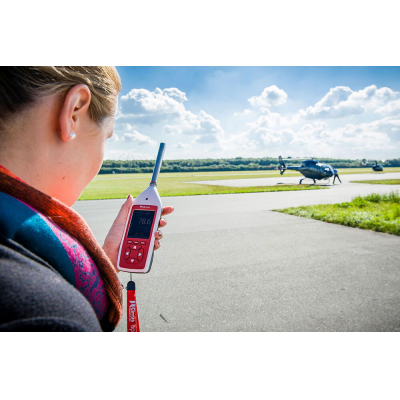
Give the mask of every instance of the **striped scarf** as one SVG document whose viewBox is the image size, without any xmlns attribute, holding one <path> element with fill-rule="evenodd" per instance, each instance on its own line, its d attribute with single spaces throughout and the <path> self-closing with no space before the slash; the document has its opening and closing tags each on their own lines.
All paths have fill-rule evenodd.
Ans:
<svg viewBox="0 0 400 400">
<path fill-rule="evenodd" d="M 4 167 L 0 166 L 0 192 L 9 195 L 0 197 L 7 206 L 2 218 L 3 229 L 8 229 L 10 233 L 18 222 L 18 217 L 23 213 L 32 213 L 34 218 L 29 218 L 30 222 L 34 221 L 34 235 L 30 232 L 25 232 L 29 239 L 22 245 L 31 246 L 30 250 L 53 266 L 61 275 L 81 292 L 91 304 L 104 330 L 113 330 L 121 319 L 123 303 L 122 296 L 122 288 L 115 268 L 95 238 L 89 227 L 82 217 L 70 207 L 30 186 Z M 10 206 L 14 213 L 11 218 Z M 24 235 L 19 234 L 23 242 Z"/>
</svg>

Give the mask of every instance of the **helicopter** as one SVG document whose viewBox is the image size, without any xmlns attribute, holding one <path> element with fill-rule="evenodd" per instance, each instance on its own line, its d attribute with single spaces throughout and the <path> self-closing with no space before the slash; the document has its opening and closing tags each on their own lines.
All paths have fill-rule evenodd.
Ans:
<svg viewBox="0 0 400 400">
<path fill-rule="evenodd" d="M 300 172 L 305 177 L 300 180 L 299 184 L 302 184 L 302 181 L 307 178 L 313 180 L 315 185 L 316 180 L 327 180 L 334 176 L 333 185 L 337 176 L 341 184 L 341 182 L 337 170 L 332 167 L 331 165 L 318 162 L 318 161 L 313 158 L 306 160 L 302 160 L 300 166 L 288 166 L 285 164 L 285 160 L 293 160 L 292 158 L 284 159 L 279 155 L 279 168 L 281 176 L 285 170 L 292 170 Z"/>
<path fill-rule="evenodd" d="M 380 163 L 379 165 L 375 159 L 374 164 L 370 165 L 366 165 L 367 163 L 367 159 L 366 161 L 364 158 L 363 163 L 366 167 L 370 167 L 374 170 L 372 171 L 381 172 L 383 171 L 383 167 Z M 380 160 L 383 162 L 385 162 L 385 160 Z"/>
</svg>

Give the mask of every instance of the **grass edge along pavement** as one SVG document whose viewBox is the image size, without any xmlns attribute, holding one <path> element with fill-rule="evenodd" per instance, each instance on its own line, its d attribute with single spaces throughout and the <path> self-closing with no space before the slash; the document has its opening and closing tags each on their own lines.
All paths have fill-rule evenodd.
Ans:
<svg viewBox="0 0 400 400">
<path fill-rule="evenodd" d="M 292 215 L 303 217 L 346 226 L 392 234 L 400 236 L 400 196 L 398 191 L 393 191 L 387 194 L 378 194 L 374 193 L 364 196 L 357 196 L 353 198 L 351 202 L 295 207 L 278 210 L 272 210 Z"/>
<path fill-rule="evenodd" d="M 213 185 L 194 184 L 195 188 L 188 187 L 188 191 L 190 189 L 194 190 L 194 192 L 176 190 L 169 191 L 167 192 L 163 190 L 162 186 L 158 188 L 161 197 L 182 196 L 211 195 L 226 194 L 252 193 L 271 192 L 288 191 L 307 190 L 326 189 L 328 188 L 315 185 L 286 185 L 264 186 L 242 187 L 236 187 Z M 121 191 L 113 191 L 111 187 L 106 191 L 98 192 L 89 188 L 84 190 L 78 200 L 94 200 L 117 199 L 125 199 L 130 193 L 134 198 L 142 192 L 127 188 Z"/>
<path fill-rule="evenodd" d="M 372 184 L 376 184 L 395 185 L 400 185 L 400 179 L 384 179 L 382 180 L 365 180 L 355 181 L 351 181 L 351 183 L 357 183 Z"/>
</svg>

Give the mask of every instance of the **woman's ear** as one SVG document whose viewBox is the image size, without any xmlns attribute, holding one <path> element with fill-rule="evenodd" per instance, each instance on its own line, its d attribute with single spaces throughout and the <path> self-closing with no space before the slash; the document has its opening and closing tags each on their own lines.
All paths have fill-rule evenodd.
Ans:
<svg viewBox="0 0 400 400">
<path fill-rule="evenodd" d="M 63 101 L 59 118 L 60 130 L 61 139 L 66 142 L 71 139 L 71 133 L 75 133 L 76 137 L 80 126 L 83 122 L 85 117 L 90 111 L 89 107 L 91 99 L 91 94 L 89 88 L 83 84 L 78 84 L 71 88 L 67 93 Z"/>
</svg>

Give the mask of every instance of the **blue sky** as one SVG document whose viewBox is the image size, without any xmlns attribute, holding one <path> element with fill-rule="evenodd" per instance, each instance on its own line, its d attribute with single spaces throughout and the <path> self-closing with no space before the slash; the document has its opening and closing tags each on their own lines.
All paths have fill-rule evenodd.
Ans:
<svg viewBox="0 0 400 400">
<path fill-rule="evenodd" d="M 377 158 L 382 159 L 400 157 L 400 67 L 117 67 L 122 81 L 122 89 L 119 101 L 119 111 L 115 125 L 115 135 L 107 142 L 105 159 L 154 158 L 157 151 L 157 143 L 163 141 L 167 143 L 166 159 L 197 158 L 288 156 L 302 156 L 364 158 Z"/>
</svg>

